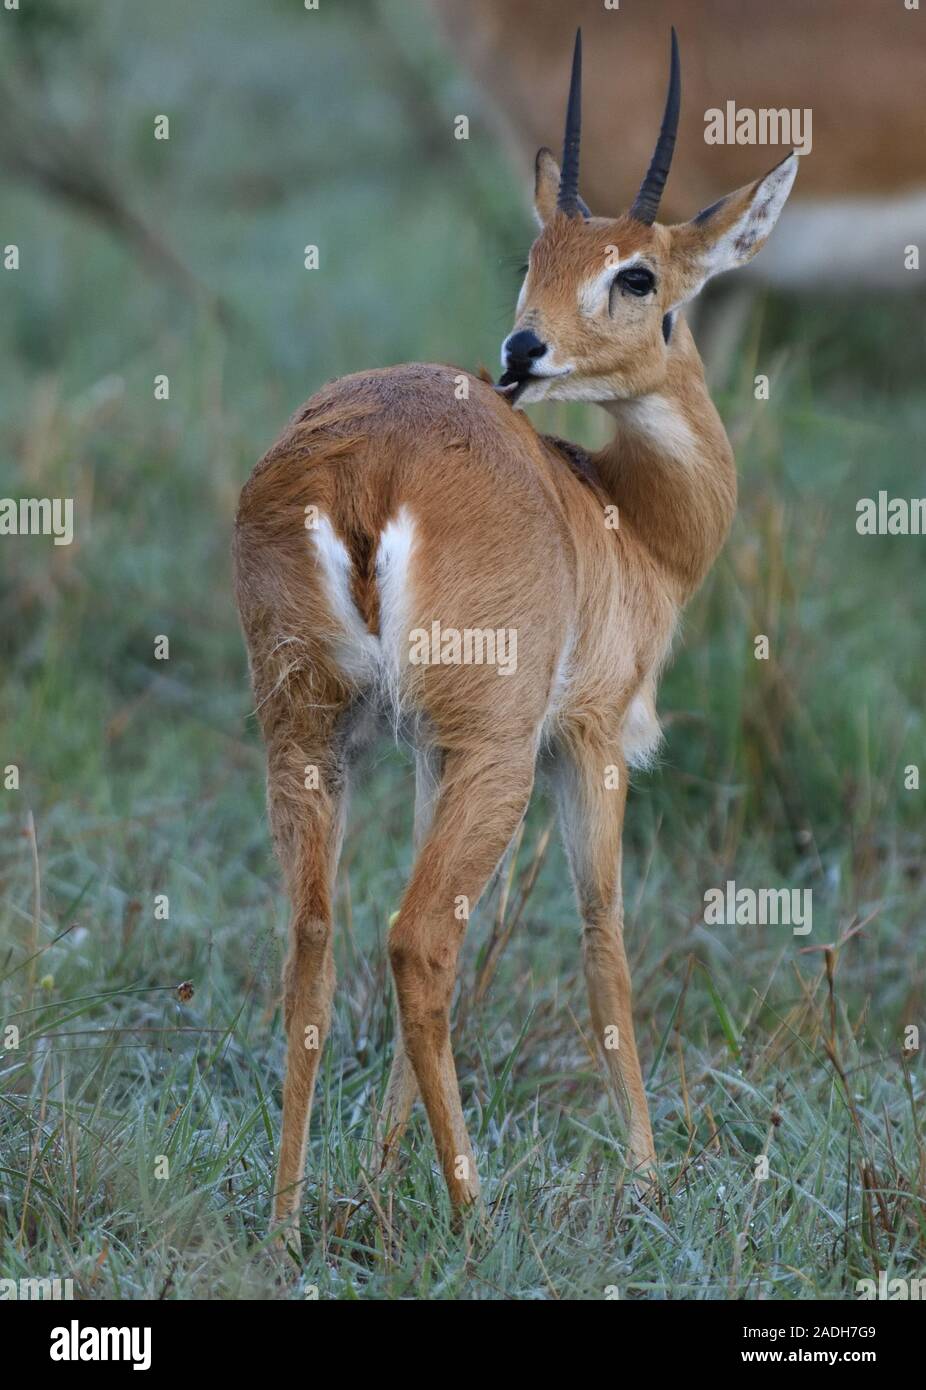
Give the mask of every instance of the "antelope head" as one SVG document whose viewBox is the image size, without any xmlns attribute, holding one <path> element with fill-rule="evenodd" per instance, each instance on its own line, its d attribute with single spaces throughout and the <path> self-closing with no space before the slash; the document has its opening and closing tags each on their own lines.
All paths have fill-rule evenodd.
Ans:
<svg viewBox="0 0 926 1390">
<path fill-rule="evenodd" d="M 677 36 L 672 29 L 669 85 L 663 120 L 651 163 L 631 209 L 615 219 L 593 216 L 578 192 L 581 109 L 581 30 L 576 35 L 561 170 L 548 148 L 541 148 L 536 159 L 534 205 L 541 231 L 530 250 L 527 272 L 518 300 L 515 326 L 502 345 L 503 374 L 498 386 L 513 402 L 532 403 L 547 399 L 604 401 L 636 398 L 659 389 L 667 372 L 675 314 L 715 275 L 747 263 L 763 245 L 776 222 L 797 174 L 797 157 L 793 152 L 762 178 L 709 206 L 688 222 L 668 227 L 655 221 L 674 150 L 680 105 L 680 72 Z"/>
</svg>

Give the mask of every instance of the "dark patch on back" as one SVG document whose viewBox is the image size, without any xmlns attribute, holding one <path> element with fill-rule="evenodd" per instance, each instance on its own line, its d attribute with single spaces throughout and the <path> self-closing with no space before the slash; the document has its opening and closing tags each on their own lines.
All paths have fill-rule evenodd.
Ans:
<svg viewBox="0 0 926 1390">
<path fill-rule="evenodd" d="M 607 496 L 591 455 L 584 449 L 572 442 L 555 436 L 544 434 L 539 437 L 553 454 L 561 459 L 579 481 L 592 490 L 601 500 L 608 501 Z"/>
</svg>

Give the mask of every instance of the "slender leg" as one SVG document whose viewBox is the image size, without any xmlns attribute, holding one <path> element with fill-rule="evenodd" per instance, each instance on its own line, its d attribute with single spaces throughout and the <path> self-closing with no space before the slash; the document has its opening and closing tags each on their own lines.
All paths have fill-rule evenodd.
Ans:
<svg viewBox="0 0 926 1390">
<path fill-rule="evenodd" d="M 626 796 L 626 770 L 617 737 L 612 744 L 574 740 L 561 751 L 557 782 L 561 825 L 584 926 L 583 955 L 594 1033 L 628 1122 L 631 1165 L 647 1187 L 655 1162 L 653 1138 L 633 1029 L 630 976 L 623 940 L 623 912 L 621 882 L 621 836 Z"/>
<path fill-rule="evenodd" d="M 290 946 L 283 973 L 283 999 L 287 1044 L 287 1059 L 283 1095 L 283 1117 L 274 1206 L 276 1222 L 284 1226 L 286 1239 L 299 1248 L 298 1224 L 313 1094 L 321 1052 L 328 1032 L 335 981 L 332 941 L 332 893 L 343 833 L 346 796 L 345 769 L 334 739 L 313 757 L 287 738 L 269 750 L 268 779 L 271 825 L 291 901 Z M 303 775 L 306 765 L 318 767 L 320 786 L 306 790 Z"/>
<path fill-rule="evenodd" d="M 488 754 L 454 754 L 446 756 L 432 827 L 421 850 L 388 943 L 399 1005 L 404 1043 L 418 1083 L 452 1202 L 456 1207 L 469 1204 L 478 1198 L 479 1182 L 471 1143 L 466 1129 L 450 1041 L 450 1012 L 458 955 L 468 917 L 521 820 L 531 793 L 535 749 L 533 743 L 507 744 L 501 738 Z"/>
<path fill-rule="evenodd" d="M 397 1003 L 396 1014 L 396 1031 L 394 1056 L 377 1133 L 381 1166 L 385 1167 L 395 1155 L 417 1094 L 417 1085 L 412 1064 L 405 1049 Z M 439 787 L 440 771 L 440 758 L 436 750 L 423 744 L 416 752 L 416 784 L 414 826 L 414 849 L 419 853 L 431 827 Z"/>
</svg>

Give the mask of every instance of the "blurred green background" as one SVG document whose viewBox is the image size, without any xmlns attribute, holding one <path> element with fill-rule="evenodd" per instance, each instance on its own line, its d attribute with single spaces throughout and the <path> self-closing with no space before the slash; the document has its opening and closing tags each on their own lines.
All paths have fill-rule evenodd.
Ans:
<svg viewBox="0 0 926 1390">
<path fill-rule="evenodd" d="M 0 1025 L 20 1028 L 20 1045 L 0 1050 L 0 1276 L 73 1276 L 80 1296 L 277 1297 L 315 1283 L 326 1297 L 598 1297 L 613 1283 L 628 1297 L 852 1297 L 855 1278 L 922 1269 L 926 1231 L 921 1052 L 903 1056 L 905 1026 L 923 1023 L 923 794 L 904 787 L 904 767 L 923 763 L 924 539 L 856 535 L 858 497 L 923 495 L 926 386 L 922 296 L 755 297 L 731 354 L 709 364 L 741 470 L 741 505 L 732 539 L 686 618 L 660 699 L 668 739 L 657 771 L 638 777 L 627 820 L 626 903 L 641 1045 L 669 1196 L 661 1213 L 639 1207 L 620 1184 L 624 1138 L 589 1045 L 576 915 L 547 800 L 538 794 L 509 875 L 474 919 L 464 957 L 455 1046 L 492 1217 L 475 1246 L 452 1235 L 425 1125 L 411 1135 L 406 1169 L 371 1196 L 369 1119 L 388 1067 L 392 1013 L 383 935 L 409 869 L 412 781 L 403 751 L 382 747 L 356 790 L 337 903 L 340 992 L 313 1120 L 302 1274 L 278 1270 L 264 1252 L 283 1054 L 277 983 L 286 915 L 263 810 L 263 771 L 231 592 L 230 537 L 239 486 L 295 408 L 328 378 L 409 359 L 495 366 L 530 241 L 529 170 L 508 166 L 483 99 L 442 45 L 428 11 L 417 3 L 199 3 L 41 3 L 0 25 L 0 243 L 20 247 L 20 270 L 0 272 L 0 496 L 74 497 L 76 543 L 5 537 L 0 544 L 1 766 L 19 766 L 20 790 L 0 790 Z M 813 888 L 814 933 L 703 927 L 703 892 L 730 877 L 745 885 Z M 594 445 L 607 431 L 590 407 L 546 407 L 538 424 Z M 835 952 L 832 997 L 819 947 L 866 925 Z M 773 1177 L 753 1184 L 753 1156 L 768 1150 Z M 771 376 L 771 401 L 754 401 L 755 373 Z M 755 634 L 770 636 L 770 661 L 753 660 Z M 469 114 L 470 140 L 453 139 L 456 114 Z M 153 139 L 155 115 L 169 115 L 170 140 Z M 306 244 L 320 247 L 319 270 L 303 268 Z M 155 400 L 155 375 L 169 376 L 169 401 Z M 155 895 L 169 895 L 169 920 L 154 918 Z M 156 1156 L 169 1156 L 169 1181 L 153 1176 Z M 170 660 L 154 659 L 157 636 L 169 636 Z"/>
</svg>

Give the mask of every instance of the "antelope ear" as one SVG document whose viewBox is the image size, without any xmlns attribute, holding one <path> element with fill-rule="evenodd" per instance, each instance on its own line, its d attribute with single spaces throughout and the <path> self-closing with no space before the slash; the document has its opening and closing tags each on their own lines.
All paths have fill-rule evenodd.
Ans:
<svg viewBox="0 0 926 1390">
<path fill-rule="evenodd" d="M 536 156 L 535 169 L 534 210 L 539 224 L 542 228 L 556 210 L 558 199 L 561 176 L 560 168 L 548 147 L 541 147 Z M 577 195 L 577 206 L 583 218 L 588 220 L 592 215 L 587 205 L 581 197 Z"/>
<path fill-rule="evenodd" d="M 789 194 L 797 173 L 798 157 L 793 151 L 758 182 L 743 187 L 701 211 L 692 221 L 671 228 L 673 254 L 680 278 L 677 303 L 681 304 L 694 297 L 708 280 L 716 275 L 746 264 L 763 246 L 774 226 Z"/>
<path fill-rule="evenodd" d="M 538 151 L 535 162 L 534 210 L 539 224 L 542 228 L 556 210 L 560 180 L 560 168 L 549 148 L 541 147 Z"/>
</svg>

